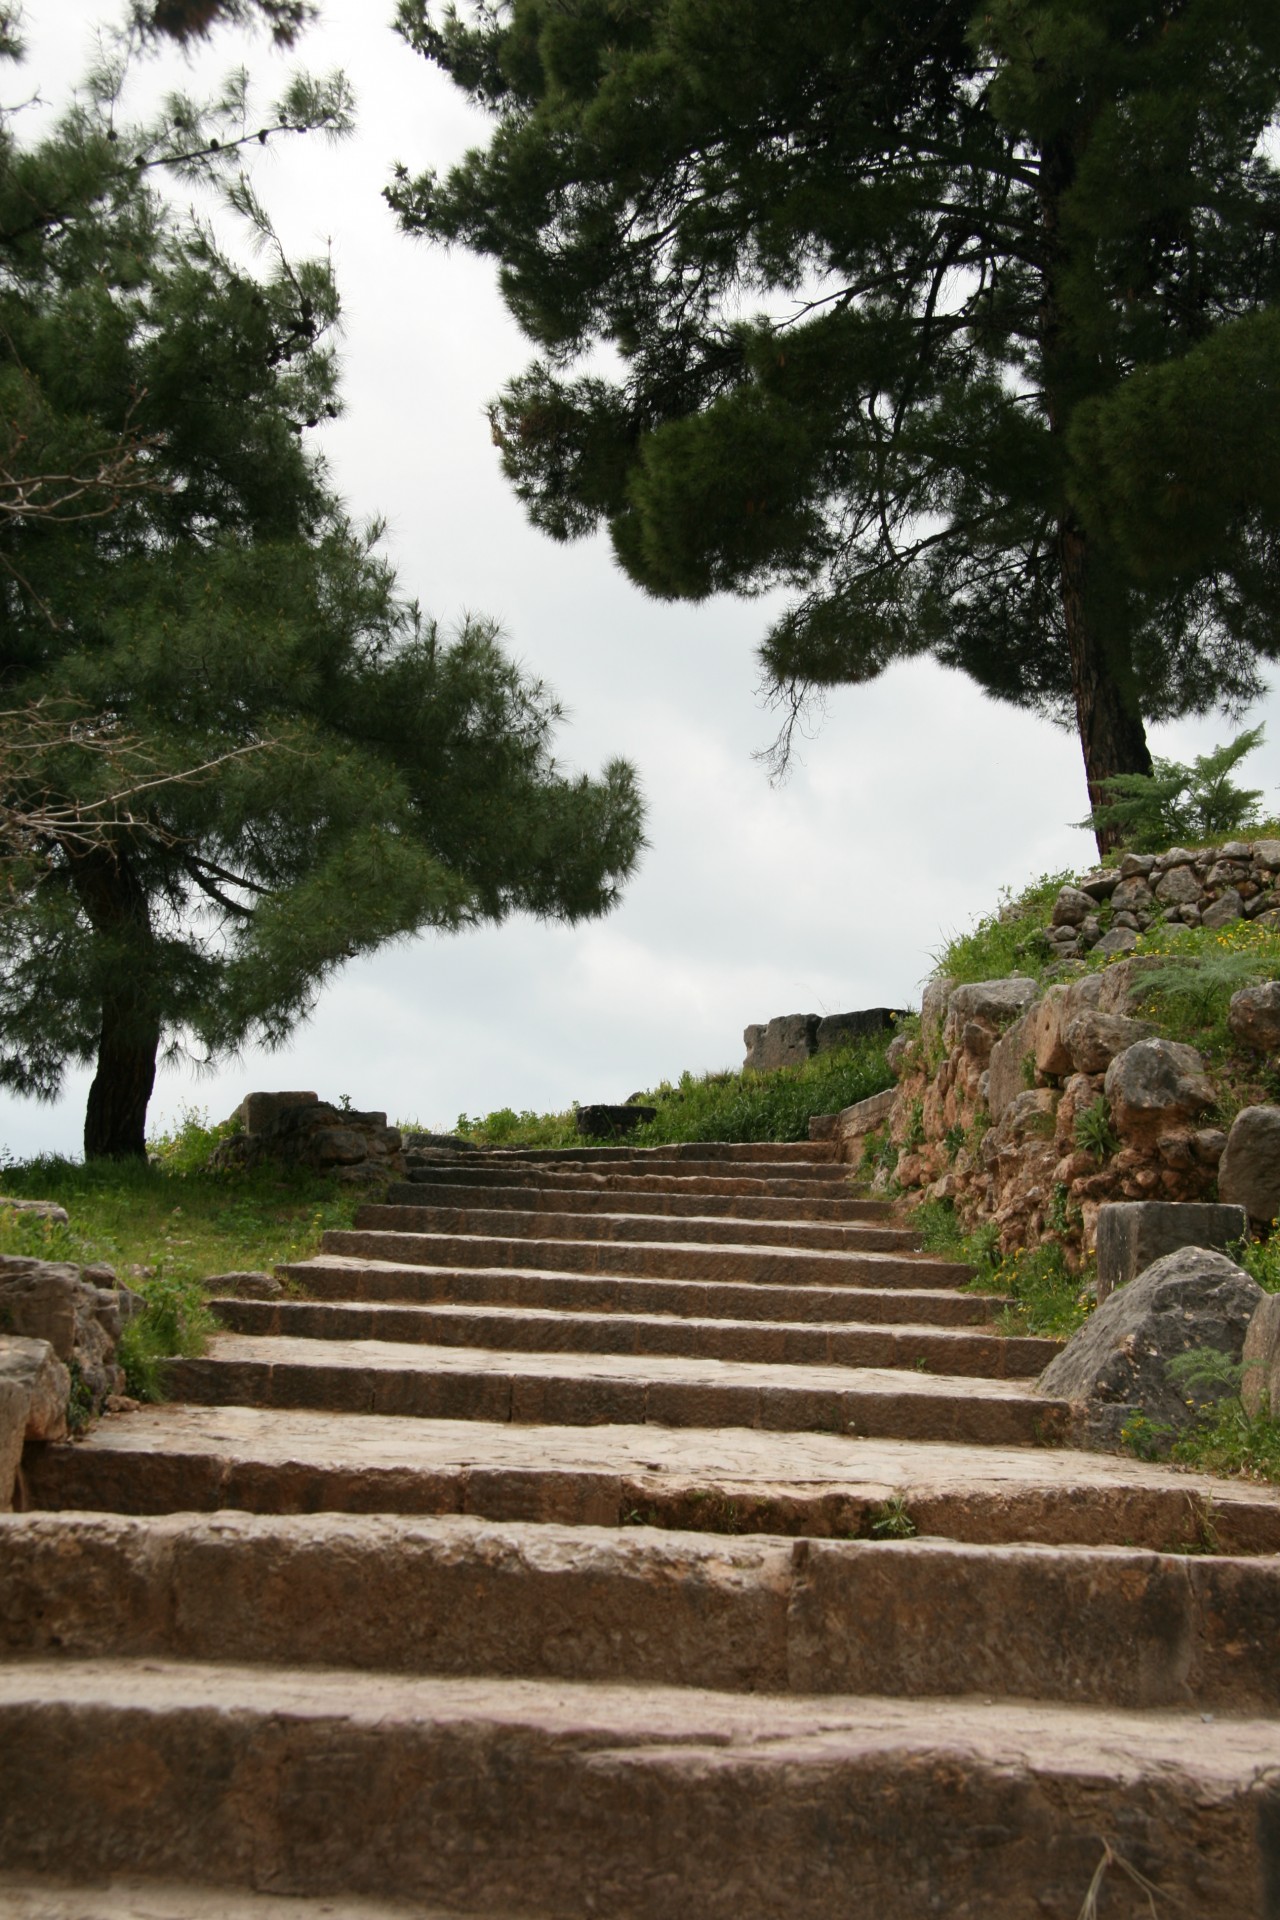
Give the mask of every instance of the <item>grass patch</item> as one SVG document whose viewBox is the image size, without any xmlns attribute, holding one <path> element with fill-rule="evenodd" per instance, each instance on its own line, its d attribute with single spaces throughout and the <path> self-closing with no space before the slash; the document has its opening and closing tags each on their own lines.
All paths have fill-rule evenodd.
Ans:
<svg viewBox="0 0 1280 1920">
<path fill-rule="evenodd" d="M 1264 1241 L 1247 1240 L 1232 1250 L 1232 1255 L 1265 1292 L 1280 1293 L 1280 1222 L 1273 1222 L 1269 1238 Z"/>
<path fill-rule="evenodd" d="M 4 1168 L 0 1181 L 9 1197 L 52 1199 L 70 1214 L 70 1227 L 59 1227 L 0 1209 L 0 1251 L 81 1263 L 107 1262 L 129 1283 L 158 1275 L 189 1280 L 236 1269 L 270 1269 L 278 1262 L 308 1257 L 326 1228 L 351 1225 L 358 1198 L 326 1176 L 279 1168 L 215 1173 L 185 1169 L 160 1154 L 147 1161 L 80 1163 L 50 1155 Z"/>
<path fill-rule="evenodd" d="M 1174 1460 L 1202 1471 L 1262 1482 L 1280 1483 L 1280 1420 L 1266 1412 L 1250 1416 L 1239 1397 L 1233 1395 L 1202 1411 L 1191 1429 L 1172 1444 L 1171 1455 Z"/>
<path fill-rule="evenodd" d="M 964 1232 L 950 1202 L 929 1199 L 913 1210 L 909 1218 L 928 1252 L 970 1264 L 975 1272 L 965 1291 L 1003 1296 L 1008 1303 L 996 1324 L 999 1330 L 1010 1335 L 1026 1334 L 1066 1338 L 1082 1325 L 1095 1305 L 1092 1273 L 1072 1273 L 1061 1245 L 1054 1240 L 1002 1256 L 998 1244 L 998 1228 L 989 1221 L 970 1234 Z"/>
<path fill-rule="evenodd" d="M 884 1057 L 891 1034 L 885 1031 L 813 1058 L 797 1067 L 760 1072 L 748 1069 L 695 1075 L 686 1071 L 676 1083 L 666 1082 L 639 1097 L 644 1104 L 657 1107 L 657 1116 L 627 1136 L 627 1144 L 641 1147 L 701 1141 L 781 1142 L 806 1140 L 811 1116 L 837 1112 L 895 1084 Z M 483 1117 L 460 1116 L 455 1131 L 482 1146 L 565 1147 L 589 1144 L 575 1129 L 573 1112 L 545 1116 L 503 1108 Z M 618 1144 L 612 1139 L 594 1144 Z"/>
<path fill-rule="evenodd" d="M 963 984 L 1002 978 L 1015 973 L 1040 978 L 1055 958 L 1047 933 L 1057 895 L 1076 876 L 1066 871 L 1041 876 L 1016 895 L 1004 889 L 997 910 L 979 920 L 969 932 L 956 934 L 932 956 L 936 974 Z"/>
</svg>

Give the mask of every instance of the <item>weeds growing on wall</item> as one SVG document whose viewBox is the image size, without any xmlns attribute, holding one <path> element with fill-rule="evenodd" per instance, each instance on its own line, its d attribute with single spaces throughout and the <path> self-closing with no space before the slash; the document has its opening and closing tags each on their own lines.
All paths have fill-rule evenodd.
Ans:
<svg viewBox="0 0 1280 1920">
<path fill-rule="evenodd" d="M 1057 894 L 1076 876 L 1066 871 L 1042 876 L 1017 894 L 1004 890 L 998 910 L 980 919 L 968 933 L 956 933 L 932 957 L 936 974 L 963 984 L 1004 977 L 1016 973 L 1039 978 L 1055 958 L 1046 935 Z"/>
<path fill-rule="evenodd" d="M 927 1251 L 972 1265 L 974 1272 L 969 1291 L 1003 1296 L 1007 1303 L 997 1324 L 1006 1333 L 1066 1338 L 1082 1325 L 1095 1304 L 1093 1272 L 1072 1273 L 1061 1244 L 1048 1239 L 1036 1247 L 1001 1255 L 995 1222 L 986 1222 L 973 1233 L 965 1234 L 950 1202 L 928 1199 L 912 1211 L 910 1218 Z"/>
</svg>

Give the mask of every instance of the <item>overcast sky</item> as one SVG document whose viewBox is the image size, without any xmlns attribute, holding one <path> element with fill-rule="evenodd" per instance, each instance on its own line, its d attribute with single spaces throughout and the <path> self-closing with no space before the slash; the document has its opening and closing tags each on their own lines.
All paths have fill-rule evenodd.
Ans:
<svg viewBox="0 0 1280 1920">
<path fill-rule="evenodd" d="M 519 661 L 551 686 L 568 712 L 559 757 L 590 771 L 616 753 L 635 761 L 647 796 L 649 851 L 620 908 L 604 921 L 567 929 L 521 920 L 463 937 L 427 936 L 347 968 L 283 1051 L 225 1062 L 214 1074 L 162 1068 L 150 1115 L 157 1128 L 193 1105 L 220 1119 L 252 1088 L 306 1088 L 437 1126 L 499 1106 L 545 1110 L 625 1096 L 664 1078 L 741 1063 L 743 1026 L 782 1013 L 915 1004 L 939 941 L 993 907 L 1001 887 L 1090 860 L 1092 837 L 1067 825 L 1087 807 L 1076 737 L 984 699 L 966 679 L 922 662 L 894 669 L 871 688 L 839 690 L 786 787 L 774 789 L 753 757 L 777 729 L 758 697 L 755 652 L 768 606 L 721 598 L 694 608 L 650 601 L 621 575 L 603 539 L 560 548 L 531 528 L 501 475 L 483 409 L 531 352 L 501 304 L 491 266 L 402 237 L 379 195 L 394 162 L 441 165 L 484 136 L 484 123 L 389 28 L 393 0 L 322 0 L 322 22 L 290 57 L 272 51 L 265 38 L 225 32 L 194 60 L 149 64 L 139 89 L 150 94 L 162 75 L 197 92 L 233 65 L 248 63 L 265 102 L 294 65 L 344 69 L 356 90 L 360 130 L 342 146 L 277 142 L 255 159 L 254 182 L 294 255 L 331 250 L 342 295 L 345 417 L 322 435 L 337 485 L 357 516 L 383 514 L 403 587 L 447 625 L 468 610 L 497 617 Z M 111 0 L 26 0 L 26 88 L 57 104 L 82 70 Z M 0 1096 L 0 1145 L 19 1158 L 42 1149 L 78 1153 L 89 1072 L 75 1071 L 53 1107 Z M 1231 736 L 1230 722 L 1214 719 L 1156 731 L 1155 751 L 1183 759 Z M 1244 770 L 1275 804 L 1280 727 L 1273 695 L 1249 719 L 1269 718 L 1272 741 Z"/>
</svg>

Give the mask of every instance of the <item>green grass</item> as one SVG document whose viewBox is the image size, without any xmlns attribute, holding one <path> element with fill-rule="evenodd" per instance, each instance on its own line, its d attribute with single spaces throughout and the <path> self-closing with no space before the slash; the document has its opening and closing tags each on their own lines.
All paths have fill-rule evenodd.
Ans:
<svg viewBox="0 0 1280 1920">
<path fill-rule="evenodd" d="M 1272 1483 L 1280 1482 L 1280 1420 L 1269 1414 L 1248 1415 L 1239 1397 L 1232 1396 L 1201 1412 L 1194 1427 L 1172 1443 L 1171 1458 L 1201 1471 Z"/>
<path fill-rule="evenodd" d="M 1040 978 L 1053 961 L 1053 951 L 1046 936 L 1057 894 L 1076 877 L 1067 871 L 1043 875 L 1016 895 L 1006 890 L 996 911 L 980 919 L 968 933 L 956 933 L 933 956 L 935 974 L 963 984 L 1002 978 L 1015 973 Z"/>
<path fill-rule="evenodd" d="M 627 1136 L 628 1142 L 640 1147 L 699 1141 L 795 1141 L 807 1139 L 811 1116 L 837 1112 L 894 1084 L 884 1056 L 891 1034 L 872 1035 L 836 1051 L 817 1055 L 801 1066 L 762 1073 L 751 1070 L 717 1072 L 698 1076 L 685 1072 L 676 1083 L 665 1082 L 640 1097 L 643 1104 L 657 1107 L 657 1116 Z M 455 1132 L 482 1145 L 559 1147 L 585 1144 L 575 1128 L 573 1112 L 545 1115 L 501 1109 L 481 1117 L 460 1116 Z"/>
<path fill-rule="evenodd" d="M 148 1162 L 79 1162 L 48 1156 L 0 1168 L 0 1189 L 6 1197 L 49 1199 L 63 1205 L 71 1219 L 65 1226 L 0 1207 L 0 1252 L 84 1265 L 106 1262 L 148 1305 L 128 1327 L 119 1350 L 130 1392 L 143 1399 L 160 1397 L 163 1357 L 200 1352 L 212 1326 L 201 1282 L 208 1276 L 235 1270 L 264 1270 L 314 1253 L 325 1228 L 351 1225 L 358 1198 L 326 1176 L 270 1169 L 211 1173 L 203 1165 L 226 1128 L 210 1128 L 190 1113 L 176 1131 L 153 1140 Z"/>
<path fill-rule="evenodd" d="M 988 1221 L 972 1234 L 965 1234 L 950 1202 L 929 1199 L 914 1209 L 909 1217 L 927 1251 L 971 1265 L 975 1274 L 965 1290 L 1003 1296 L 1008 1302 L 997 1324 L 1001 1332 L 1064 1338 L 1078 1330 L 1094 1307 L 1092 1273 L 1072 1273 L 1062 1247 L 1055 1239 L 1001 1256 L 998 1244 L 998 1228 Z"/>
</svg>

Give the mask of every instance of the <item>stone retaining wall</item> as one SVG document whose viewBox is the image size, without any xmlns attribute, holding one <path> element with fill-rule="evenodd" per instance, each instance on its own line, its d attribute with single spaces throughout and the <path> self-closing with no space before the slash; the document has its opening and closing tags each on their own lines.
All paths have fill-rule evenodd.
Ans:
<svg viewBox="0 0 1280 1920">
<path fill-rule="evenodd" d="M 1116 869 L 1100 869 L 1063 888 L 1056 900 L 1049 937 L 1061 958 L 1074 958 L 1094 950 L 1109 954 L 1133 951 L 1139 933 L 1159 920 L 1217 927 L 1245 917 L 1280 926 L 1280 839 L 1251 842 L 1234 841 L 1195 851 L 1176 848 L 1159 855 L 1129 853 Z"/>
</svg>

